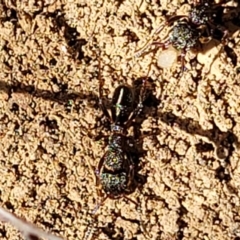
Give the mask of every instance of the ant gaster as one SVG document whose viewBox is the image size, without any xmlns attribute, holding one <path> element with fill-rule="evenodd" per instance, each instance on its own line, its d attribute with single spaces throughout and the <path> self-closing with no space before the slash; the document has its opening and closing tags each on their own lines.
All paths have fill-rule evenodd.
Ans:
<svg viewBox="0 0 240 240">
<path fill-rule="evenodd" d="M 96 186 L 98 195 L 102 198 L 101 203 L 96 206 L 92 213 L 95 214 L 99 208 L 107 198 L 114 199 L 124 198 L 138 206 L 138 203 L 126 196 L 136 191 L 134 190 L 139 186 L 141 177 L 137 172 L 137 165 L 134 158 L 137 154 L 136 149 L 130 143 L 127 134 L 128 129 L 132 124 L 135 119 L 143 109 L 143 103 L 146 91 L 146 78 L 142 82 L 142 86 L 138 95 L 133 87 L 126 85 L 120 85 L 114 91 L 110 106 L 110 113 L 104 102 L 103 91 L 104 80 L 99 76 L 99 104 L 102 111 L 105 116 L 111 124 L 111 133 L 108 139 L 108 144 L 107 149 L 100 160 L 94 173 L 96 180 Z M 92 233 L 90 228 L 86 234 L 85 239 L 88 239 Z M 140 212 L 139 207 L 136 209 Z M 144 229 L 142 230 L 146 233 Z M 141 228 L 142 226 L 140 222 Z"/>
<path fill-rule="evenodd" d="M 218 4 L 210 2 L 210 3 L 205 0 L 201 0 L 200 2 L 195 0 L 188 14 L 189 15 L 177 15 L 171 17 L 155 31 L 152 38 L 140 49 L 134 55 L 138 57 L 141 56 L 146 52 L 152 52 L 156 47 L 160 47 L 163 49 L 167 49 L 171 45 L 176 49 L 181 51 L 181 60 L 182 72 L 185 68 L 185 56 L 187 51 L 192 50 L 197 50 L 203 44 L 207 42 L 216 37 L 216 33 L 221 33 L 221 40 L 223 44 L 226 44 L 226 40 L 228 35 L 228 31 L 226 29 L 223 25 L 222 20 L 223 10 L 222 3 L 218 3 Z M 165 40 L 153 40 L 154 36 L 158 35 L 167 25 L 172 27 L 169 34 L 168 38 L 164 41 Z M 153 46 L 155 48 L 149 51 L 148 49 Z"/>
</svg>

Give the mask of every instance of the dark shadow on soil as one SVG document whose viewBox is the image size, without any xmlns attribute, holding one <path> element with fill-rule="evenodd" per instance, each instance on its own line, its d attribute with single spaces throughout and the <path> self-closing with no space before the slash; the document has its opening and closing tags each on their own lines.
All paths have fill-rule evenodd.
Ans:
<svg viewBox="0 0 240 240">
<path fill-rule="evenodd" d="M 12 92 L 24 93 L 32 95 L 32 96 L 46 100 L 57 102 L 61 104 L 65 104 L 69 101 L 71 100 L 73 101 L 79 99 L 84 100 L 88 100 L 86 101 L 90 103 L 89 104 L 91 107 L 90 101 L 96 100 L 97 102 L 98 97 L 97 95 L 91 92 L 86 93 L 82 92 L 77 92 L 73 90 L 67 89 L 63 89 L 65 90 L 55 93 L 54 93 L 48 90 L 36 89 L 35 86 L 29 85 L 23 84 L 25 83 L 15 82 L 14 84 L 10 84 L 3 81 L 0 81 L 0 90 L 5 92 L 10 96 Z"/>
<path fill-rule="evenodd" d="M 56 11 L 52 13 L 48 13 L 44 14 L 47 18 L 51 18 L 53 22 L 54 27 L 53 31 L 61 33 L 65 39 L 67 44 L 69 47 L 69 52 L 74 60 L 81 60 L 85 58 L 85 55 L 83 49 L 81 48 L 87 44 L 87 40 L 83 38 L 81 38 L 80 34 L 75 27 L 72 27 L 68 24 L 63 12 L 59 10 L 56 10 Z"/>
<path fill-rule="evenodd" d="M 210 151 L 215 149 L 215 153 L 220 160 L 224 161 L 224 165 L 220 168 L 216 170 L 216 176 L 220 181 L 224 180 L 227 182 L 231 180 L 230 176 L 226 171 L 225 167 L 229 166 L 230 161 L 230 157 L 232 156 L 234 149 L 239 147 L 239 141 L 236 135 L 231 132 L 232 131 L 223 132 L 213 123 L 213 129 L 209 130 L 203 130 L 199 123 L 189 118 L 184 119 L 178 116 L 177 116 L 170 112 L 166 112 L 164 113 L 160 113 L 158 117 L 165 123 L 170 126 L 174 126 L 184 131 L 189 134 L 202 136 L 208 139 L 210 141 L 207 143 L 203 143 L 201 147 L 201 145 L 197 144 L 196 149 L 197 151 L 202 152 Z"/>
</svg>

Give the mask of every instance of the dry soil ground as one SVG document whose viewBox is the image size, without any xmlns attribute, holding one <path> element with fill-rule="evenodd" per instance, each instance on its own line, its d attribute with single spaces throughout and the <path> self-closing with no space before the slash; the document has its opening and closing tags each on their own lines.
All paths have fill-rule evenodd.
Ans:
<svg viewBox="0 0 240 240">
<path fill-rule="evenodd" d="M 142 167 L 140 173 L 146 177 L 146 183 L 128 197 L 138 202 L 141 210 L 139 215 L 135 205 L 125 199 L 113 201 L 108 199 L 98 211 L 93 239 L 146 239 L 139 224 L 141 217 L 147 232 L 151 233 L 153 239 L 169 240 L 182 239 L 209 239 L 213 240 L 240 239 L 240 165 L 239 161 L 240 121 L 240 98 L 239 61 L 234 63 L 218 41 L 212 41 L 206 45 L 201 53 L 186 55 L 186 65 L 188 69 L 181 78 L 177 77 L 180 69 L 179 65 L 175 65 L 168 69 L 160 69 L 156 62 L 158 53 L 151 53 L 136 59 L 129 59 L 139 47 L 143 46 L 149 36 L 164 20 L 163 14 L 184 13 L 191 1 L 164 1 L 102 0 L 98 1 L 76 0 L 0 0 L 0 173 L 0 201 L 2 206 L 33 223 L 67 239 L 83 239 L 91 219 L 91 212 L 99 200 L 88 163 L 95 167 L 104 152 L 104 141 L 96 141 L 94 137 L 100 133 L 109 134 L 107 125 L 98 106 L 98 74 L 100 69 L 105 80 L 104 92 L 109 97 L 120 83 L 132 84 L 135 80 L 147 75 L 149 63 L 152 63 L 149 75 L 152 84 L 151 95 L 141 116 L 140 132 L 146 133 L 156 132 L 155 136 L 145 136 L 142 148 L 146 151 L 140 161 Z M 233 49 L 237 60 L 240 60 L 240 36 L 238 27 L 229 22 L 230 38 L 227 50 Z M 20 239 L 19 233 L 7 223 L 0 226 L 0 239 Z M 99 70 L 99 56 L 101 56 L 101 66 Z M 229 1 L 229 5 L 236 5 L 233 1 Z"/>
</svg>

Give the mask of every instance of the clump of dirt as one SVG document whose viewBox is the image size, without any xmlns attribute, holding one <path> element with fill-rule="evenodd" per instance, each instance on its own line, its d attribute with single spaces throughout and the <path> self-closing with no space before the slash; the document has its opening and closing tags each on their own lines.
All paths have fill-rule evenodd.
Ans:
<svg viewBox="0 0 240 240">
<path fill-rule="evenodd" d="M 136 50 L 145 44 L 151 34 L 164 20 L 164 16 L 174 14 L 181 6 L 183 1 L 139 1 L 84 1 L 42 0 L 18 1 L 3 0 L 0 4 L 0 171 L 1 206 L 11 211 L 44 229 L 68 239 L 83 239 L 93 218 L 91 212 L 100 200 L 95 187 L 94 177 L 88 163 L 95 167 L 103 154 L 105 147 L 102 141 L 95 141 L 96 135 L 109 133 L 98 106 L 99 71 L 105 80 L 104 93 L 110 98 L 115 88 L 120 84 L 133 85 L 134 81 L 146 76 L 151 65 L 149 76 L 152 84 L 151 93 L 152 98 L 146 100 L 146 105 L 142 114 L 143 121 L 139 130 L 147 136 L 143 139 L 144 156 L 140 159 L 141 173 L 147 179 L 144 185 L 128 197 L 138 202 L 140 206 L 136 206 L 125 199 L 113 200 L 107 199 L 94 218 L 94 239 L 146 239 L 144 231 L 140 226 L 141 218 L 146 232 L 151 232 L 151 239 L 222 239 L 236 239 L 240 237 L 239 199 L 240 179 L 239 151 L 240 125 L 240 87 L 239 80 L 240 38 L 238 25 L 228 25 L 231 33 L 227 47 L 223 48 L 219 41 L 213 41 L 203 46 L 203 51 L 194 54 L 186 53 L 186 70 L 180 78 L 181 66 L 176 64 L 170 68 L 162 69 L 158 66 L 158 52 L 152 52 L 140 58 L 131 58 Z M 19 233 L 10 225 L 0 224 L 0 239 L 19 239 Z M 237 61 L 233 62 L 230 53 L 233 49 Z M 188 5 L 194 2 L 189 0 Z"/>
</svg>

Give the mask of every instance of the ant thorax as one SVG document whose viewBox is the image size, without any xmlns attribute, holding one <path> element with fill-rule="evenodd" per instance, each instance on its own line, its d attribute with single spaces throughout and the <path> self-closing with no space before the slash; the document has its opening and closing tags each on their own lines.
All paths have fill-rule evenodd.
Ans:
<svg viewBox="0 0 240 240">
<path fill-rule="evenodd" d="M 123 147 L 125 142 L 126 142 L 126 138 L 125 140 L 126 137 L 120 133 L 121 134 L 117 133 L 112 134 L 109 138 L 109 143 L 108 148 L 111 149 L 117 148 L 121 148 Z"/>
</svg>

